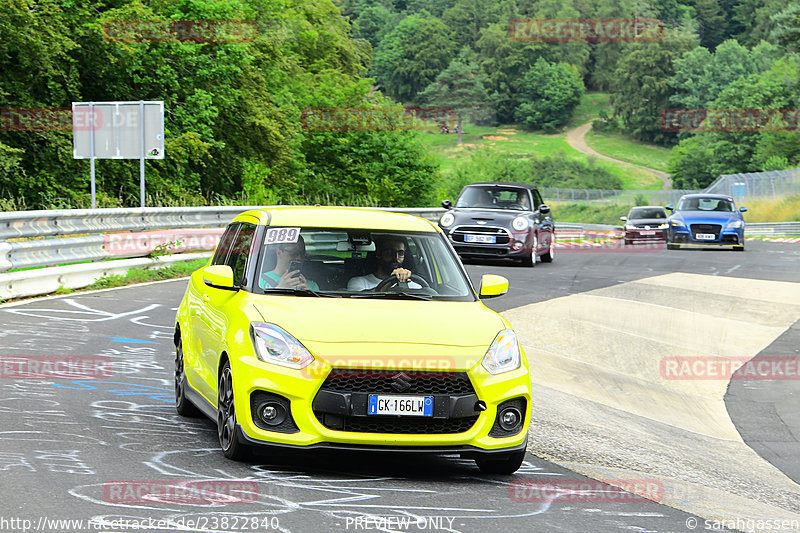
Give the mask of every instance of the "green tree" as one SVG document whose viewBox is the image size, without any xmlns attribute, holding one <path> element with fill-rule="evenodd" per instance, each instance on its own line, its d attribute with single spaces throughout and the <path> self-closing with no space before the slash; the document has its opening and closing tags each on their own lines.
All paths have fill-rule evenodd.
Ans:
<svg viewBox="0 0 800 533">
<path fill-rule="evenodd" d="M 700 44 L 708 49 L 712 50 L 725 39 L 728 34 L 728 23 L 725 12 L 722 9 L 718 0 L 695 0 L 695 7 L 700 25 Z"/>
<path fill-rule="evenodd" d="M 441 71 L 445 69 L 453 57 L 455 50 L 455 45 L 451 39 L 449 29 L 438 19 L 431 17 L 428 13 L 424 12 L 406 18 L 390 31 L 377 47 L 373 65 L 377 80 L 381 83 L 387 94 L 403 102 L 413 102 L 419 92 L 430 84 Z"/>
<path fill-rule="evenodd" d="M 473 46 L 480 34 L 480 30 L 492 23 L 498 22 L 500 15 L 500 4 L 483 0 L 456 0 L 455 4 L 444 11 L 441 17 L 442 22 L 448 27 L 457 46 Z"/>
<path fill-rule="evenodd" d="M 568 122 L 574 109 L 578 104 L 584 91 L 583 82 L 575 67 L 564 63 L 553 64 L 540 57 L 534 65 L 525 75 L 521 89 L 521 102 L 515 113 L 516 119 L 529 129 L 543 129 L 547 131 L 553 131 Z"/>
<path fill-rule="evenodd" d="M 794 0 L 739 0 L 733 9 L 733 19 L 737 27 L 741 28 L 741 32 L 733 36 L 745 46 L 754 46 L 763 40 L 774 42 L 770 35 L 776 24 L 772 17 L 787 8 Z"/>
<path fill-rule="evenodd" d="M 674 134 L 663 132 L 660 126 L 660 112 L 669 107 L 669 100 L 673 90 L 668 81 L 674 74 L 673 62 L 696 45 L 693 37 L 685 33 L 666 29 L 662 41 L 649 43 L 632 43 L 627 45 L 625 53 L 620 59 L 616 70 L 612 96 L 615 116 L 619 116 L 634 138 L 645 141 L 659 143 L 673 142 Z"/>
<path fill-rule="evenodd" d="M 354 36 L 367 40 L 373 48 L 377 47 L 380 41 L 385 35 L 391 23 L 399 17 L 392 13 L 387 9 L 381 5 L 369 7 L 360 12 L 354 25 Z"/>
<path fill-rule="evenodd" d="M 689 184 L 693 178 L 699 187 L 707 185 L 706 181 L 722 174 L 760 171 L 786 165 L 800 165 L 800 135 L 796 131 L 796 126 L 777 122 L 761 131 L 743 131 L 735 125 L 724 131 L 700 133 L 681 142 L 671 153 L 670 166 L 675 186 Z M 787 56 L 776 62 L 767 72 L 737 79 L 721 92 L 709 107 L 723 109 L 796 109 L 800 102 L 800 96 L 795 88 L 800 78 L 800 66 L 796 57 Z"/>
<path fill-rule="evenodd" d="M 707 137 L 700 135 L 680 141 L 672 150 L 668 164 L 670 175 L 675 189 L 688 189 L 695 190 L 707 187 L 718 175 L 714 173 L 713 156 L 713 149 Z"/>
<path fill-rule="evenodd" d="M 514 112 L 519 102 L 519 97 L 524 75 L 534 64 L 537 58 L 542 56 L 547 52 L 545 43 L 521 42 L 508 39 L 508 26 L 504 24 L 493 24 L 481 31 L 481 35 L 476 44 L 477 60 L 486 82 L 484 82 L 496 109 L 497 119 L 500 123 L 506 123 L 514 121 Z"/>
<path fill-rule="evenodd" d="M 773 15 L 770 19 L 774 26 L 771 36 L 775 42 L 790 51 L 796 52 L 800 52 L 800 2 L 795 2 L 780 12 Z"/>
<path fill-rule="evenodd" d="M 434 82 L 419 94 L 420 100 L 427 105 L 441 107 L 452 108 L 456 113 L 458 129 L 458 144 L 462 144 L 463 119 L 468 115 L 482 108 L 490 107 L 489 97 L 476 64 L 467 59 L 466 54 L 462 53 L 459 57 L 453 60 L 448 67 L 437 76 Z"/>
<path fill-rule="evenodd" d="M 675 93 L 669 98 L 672 104 L 686 108 L 706 108 L 711 101 L 715 100 L 724 89 L 737 79 L 768 70 L 780 56 L 778 48 L 774 45 L 765 42 L 761 43 L 751 51 L 741 45 L 735 40 L 728 40 L 718 46 L 714 53 L 710 53 L 706 48 L 699 46 L 688 52 L 681 58 L 675 60 L 674 67 L 675 73 L 669 82 Z"/>
</svg>

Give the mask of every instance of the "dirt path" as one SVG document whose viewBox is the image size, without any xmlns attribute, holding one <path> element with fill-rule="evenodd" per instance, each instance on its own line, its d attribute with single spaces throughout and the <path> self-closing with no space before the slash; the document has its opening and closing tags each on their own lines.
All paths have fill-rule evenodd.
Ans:
<svg viewBox="0 0 800 533">
<path fill-rule="evenodd" d="M 597 152 L 587 145 L 585 140 L 585 136 L 592 127 L 592 123 L 588 122 L 566 132 L 566 142 L 579 152 L 606 160 L 642 169 L 652 174 L 663 182 L 662 190 L 667 190 L 672 188 L 672 181 L 669 174 L 658 170 L 615 159 Z"/>
</svg>

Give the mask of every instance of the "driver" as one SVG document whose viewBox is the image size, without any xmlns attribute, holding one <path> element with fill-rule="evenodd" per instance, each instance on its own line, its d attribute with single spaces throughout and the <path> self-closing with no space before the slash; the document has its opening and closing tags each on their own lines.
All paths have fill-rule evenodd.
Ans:
<svg viewBox="0 0 800 533">
<path fill-rule="evenodd" d="M 405 238 L 394 236 L 389 236 L 380 241 L 376 241 L 376 256 L 378 260 L 378 264 L 374 273 L 351 278 L 348 283 L 347 289 L 351 291 L 360 291 L 374 289 L 381 281 L 395 275 L 400 283 L 408 282 L 412 274 L 410 270 L 402 267 L 407 249 Z M 422 288 L 417 284 L 413 282 L 408 287 L 415 288 Z"/>
</svg>

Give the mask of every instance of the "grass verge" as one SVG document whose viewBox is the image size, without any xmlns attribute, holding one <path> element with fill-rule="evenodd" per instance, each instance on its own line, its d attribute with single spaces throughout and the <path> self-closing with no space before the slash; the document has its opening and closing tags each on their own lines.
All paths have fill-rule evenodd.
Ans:
<svg viewBox="0 0 800 533">
<path fill-rule="evenodd" d="M 668 172 L 668 161 L 671 150 L 667 148 L 643 143 L 633 140 L 624 135 L 618 133 L 600 132 L 590 130 L 585 137 L 586 143 L 594 150 L 604 155 L 620 160 L 665 172 Z"/>
<path fill-rule="evenodd" d="M 91 284 L 81 290 L 93 290 L 119 287 L 139 283 L 185 277 L 189 276 L 191 273 L 207 264 L 208 259 L 198 259 L 191 261 L 174 263 L 164 267 L 158 268 L 143 268 L 137 267 L 130 270 L 124 275 L 115 275 L 103 277 L 96 280 Z"/>
</svg>

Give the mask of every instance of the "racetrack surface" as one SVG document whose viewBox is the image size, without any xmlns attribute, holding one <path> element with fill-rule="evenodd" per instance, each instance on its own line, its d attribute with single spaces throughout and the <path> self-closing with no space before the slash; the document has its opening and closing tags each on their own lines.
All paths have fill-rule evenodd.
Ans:
<svg viewBox="0 0 800 533">
<path fill-rule="evenodd" d="M 636 498 L 611 485 L 599 485 L 574 472 L 607 469 L 601 477 L 636 491 L 638 487 L 663 487 L 663 473 L 656 470 L 659 449 L 672 437 L 697 448 L 723 439 L 688 433 L 683 429 L 584 398 L 551 387 L 536 385 L 530 453 L 523 468 L 514 476 L 481 476 L 472 462 L 453 457 L 340 453 L 260 452 L 251 462 L 237 463 L 225 460 L 218 448 L 215 424 L 209 420 L 180 418 L 173 408 L 173 351 L 171 337 L 175 311 L 186 286 L 186 279 L 35 301 L 0 307 L 2 356 L 104 356 L 114 360 L 114 374 L 91 380 L 0 379 L 0 469 L 3 473 L 1 531 L 23 531 L 2 523 L 2 518 L 26 518 L 37 526 L 41 517 L 52 519 L 145 520 L 142 531 L 177 531 L 191 519 L 196 522 L 183 530 L 229 531 L 321 531 L 376 530 L 395 531 L 637 531 L 684 532 L 703 528 L 703 515 Z M 507 296 L 487 301 L 488 306 L 503 312 L 531 304 L 548 305 L 548 301 L 603 290 L 676 272 L 699 275 L 798 283 L 800 249 L 793 245 L 751 243 L 747 252 L 708 251 L 562 253 L 553 264 L 539 264 L 535 269 L 503 264 L 466 266 L 474 281 L 487 271 L 507 276 L 512 285 Z M 136 498 L 135 491 L 120 488 L 194 481 L 249 482 L 246 502 L 231 503 L 222 493 L 215 504 L 201 497 Z M 793 502 L 777 500 L 780 487 L 760 487 L 760 493 L 741 496 L 789 512 Z M 588 492 L 577 495 L 534 490 L 536 482 L 569 487 L 588 485 Z M 627 428 L 628 440 L 616 440 L 603 424 L 585 422 L 609 419 Z M 722 470 L 700 480 L 737 494 Z M 676 480 L 686 476 L 692 461 L 676 463 Z M 739 428 L 746 424 L 750 413 L 744 407 L 732 422 Z M 775 448 L 771 462 L 779 467 L 786 454 Z M 38 530 L 79 530 L 77 526 Z M 687 486 L 686 500 L 697 495 Z"/>
</svg>

